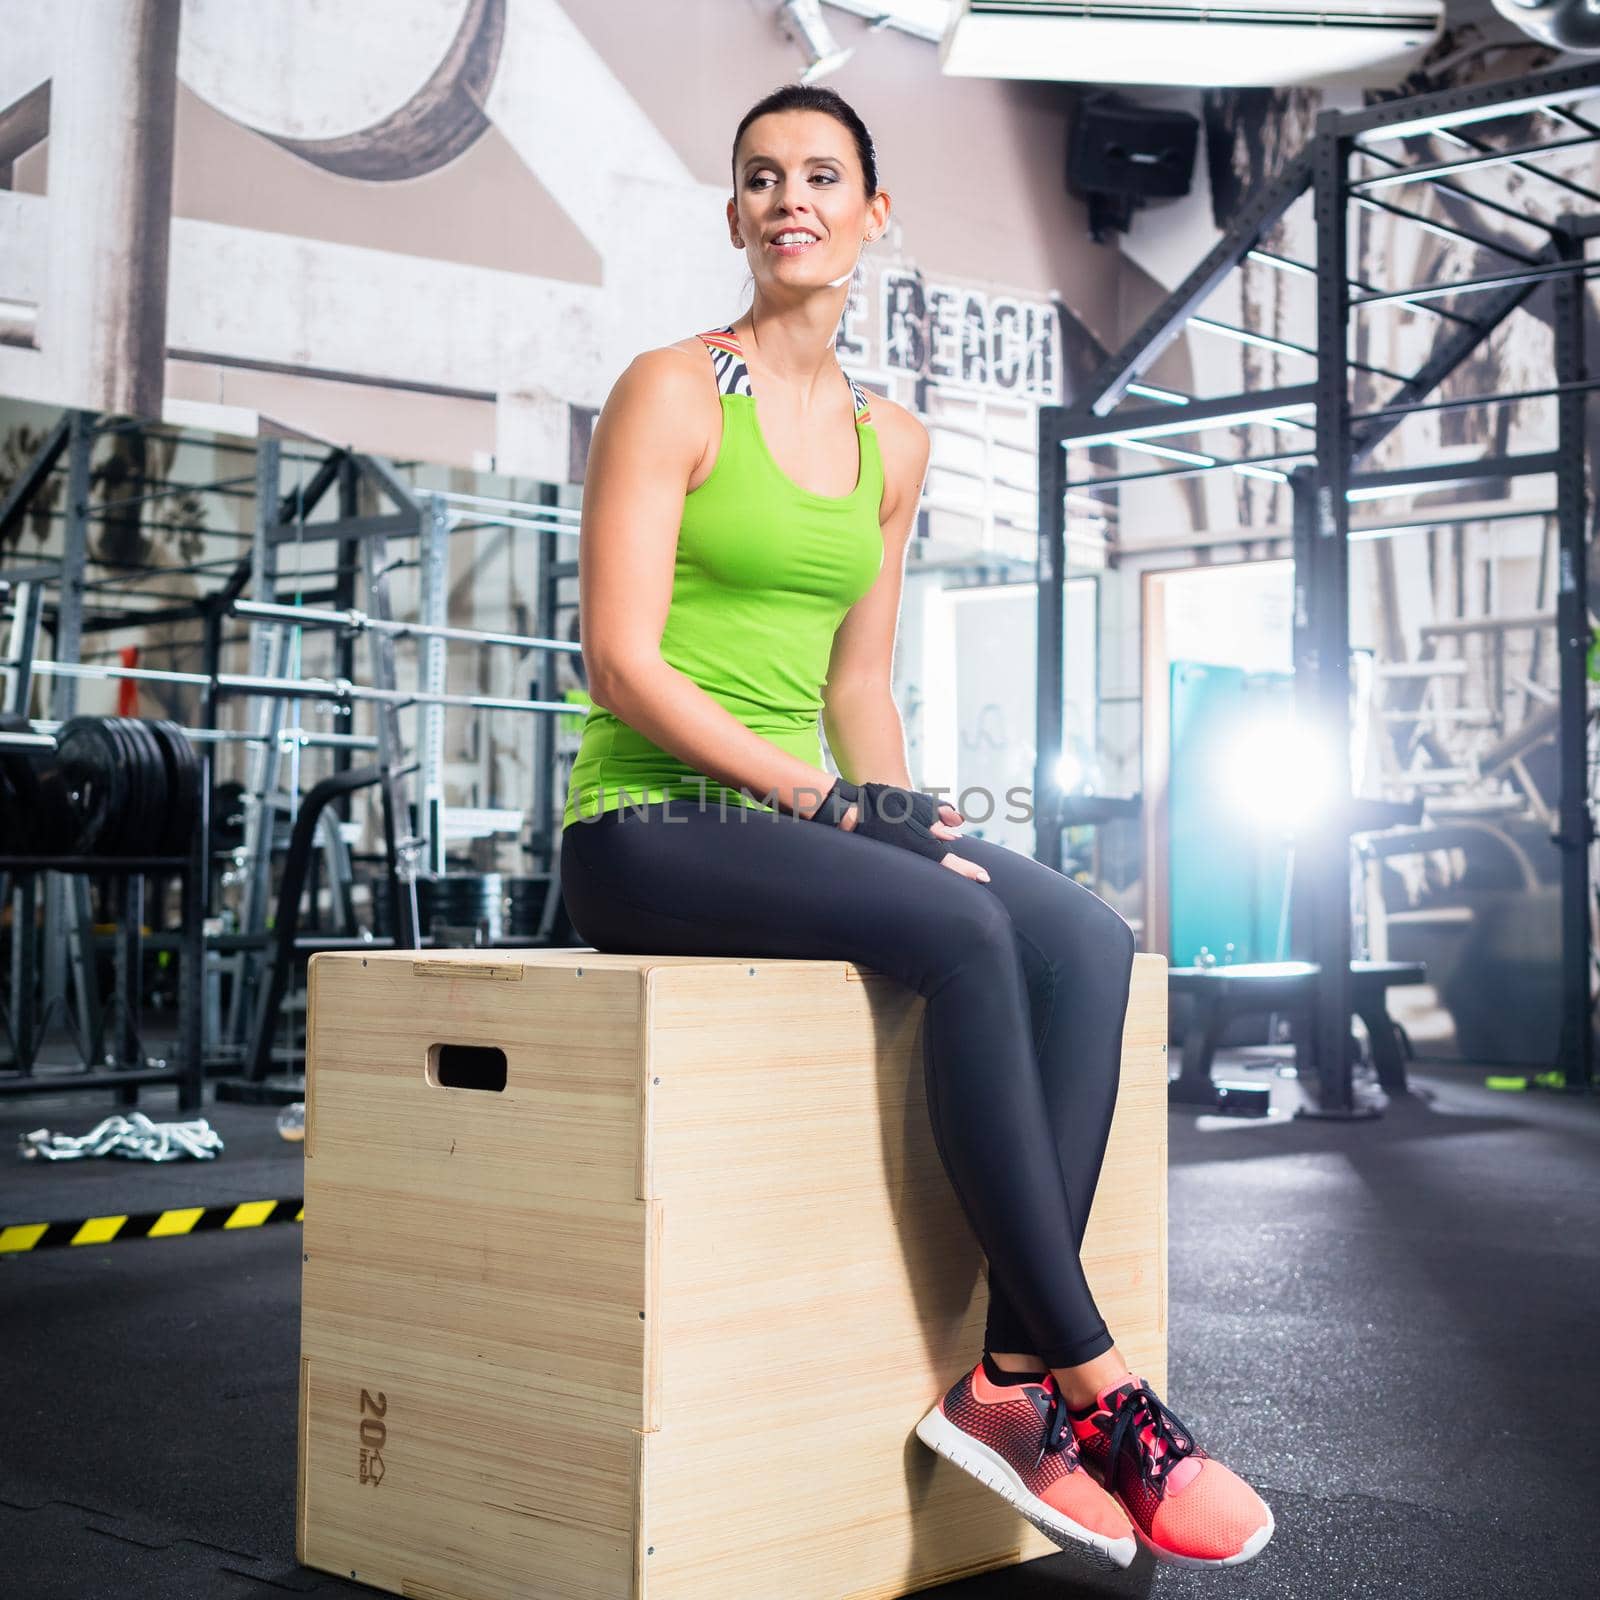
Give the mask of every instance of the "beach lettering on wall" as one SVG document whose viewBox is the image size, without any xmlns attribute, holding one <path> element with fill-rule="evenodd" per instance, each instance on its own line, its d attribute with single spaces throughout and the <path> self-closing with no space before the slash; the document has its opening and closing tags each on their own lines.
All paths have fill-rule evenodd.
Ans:
<svg viewBox="0 0 1600 1600">
<path fill-rule="evenodd" d="M 885 371 L 920 378 L 938 386 L 1045 404 L 1062 403 L 1061 326 L 1054 303 L 927 279 L 919 272 L 889 267 L 878 277 L 878 366 Z M 842 361 L 871 362 L 867 309 L 858 290 L 853 292 L 840 326 L 837 347 Z"/>
</svg>

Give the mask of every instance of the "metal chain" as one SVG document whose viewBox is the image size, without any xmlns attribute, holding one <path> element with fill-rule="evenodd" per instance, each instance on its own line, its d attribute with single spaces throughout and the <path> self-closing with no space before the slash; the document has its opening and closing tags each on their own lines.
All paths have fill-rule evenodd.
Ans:
<svg viewBox="0 0 1600 1600">
<path fill-rule="evenodd" d="M 209 1161 L 225 1148 L 222 1140 L 206 1119 L 158 1124 L 136 1110 L 130 1118 L 113 1114 L 87 1133 L 76 1137 L 42 1128 L 22 1135 L 19 1141 L 20 1154 L 27 1159 L 65 1160 L 89 1157 L 112 1156 L 160 1162 L 179 1160 L 186 1156 Z"/>
</svg>

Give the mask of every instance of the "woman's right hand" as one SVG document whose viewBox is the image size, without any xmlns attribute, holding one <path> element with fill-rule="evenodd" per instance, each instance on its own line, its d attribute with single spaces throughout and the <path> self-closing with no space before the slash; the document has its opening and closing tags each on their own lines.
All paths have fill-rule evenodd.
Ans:
<svg viewBox="0 0 1600 1600">
<path fill-rule="evenodd" d="M 942 857 L 937 864 L 974 881 L 990 882 L 990 874 L 979 865 L 951 852 Z M 956 828 L 940 820 L 930 825 L 930 831 L 941 839 L 958 839 L 963 837 Z M 860 809 L 851 803 L 838 824 L 841 831 L 855 831 Z M 941 814 L 949 813 L 959 822 L 964 820 L 959 812 L 947 802 L 940 801 L 939 807 Z"/>
</svg>

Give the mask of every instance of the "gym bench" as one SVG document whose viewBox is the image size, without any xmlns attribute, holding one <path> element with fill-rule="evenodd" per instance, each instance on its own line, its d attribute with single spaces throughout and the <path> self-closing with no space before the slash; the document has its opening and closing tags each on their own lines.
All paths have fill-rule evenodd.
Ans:
<svg viewBox="0 0 1600 1600">
<path fill-rule="evenodd" d="M 1229 1023 L 1241 1015 L 1282 1012 L 1290 1017 L 1299 1057 L 1321 967 L 1309 962 L 1287 961 L 1215 967 L 1174 967 L 1169 970 L 1169 995 L 1190 995 L 1194 1003 L 1184 1040 L 1180 1073 L 1169 1085 L 1171 1102 L 1225 1109 L 1242 1108 L 1243 1096 L 1229 1106 L 1229 1087 L 1212 1082 L 1211 1069 L 1216 1050 Z M 1380 1085 L 1390 1095 L 1408 1092 L 1401 1031 L 1386 1010 L 1387 989 L 1426 982 L 1426 968 L 1422 962 L 1351 961 L 1352 1009 L 1367 1029 Z"/>
</svg>

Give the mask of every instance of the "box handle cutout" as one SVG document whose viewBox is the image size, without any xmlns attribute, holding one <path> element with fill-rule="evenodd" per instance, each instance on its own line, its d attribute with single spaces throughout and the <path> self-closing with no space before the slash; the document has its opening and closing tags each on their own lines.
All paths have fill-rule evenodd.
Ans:
<svg viewBox="0 0 1600 1600">
<path fill-rule="evenodd" d="M 436 1043 L 429 1048 L 428 1075 L 430 1081 L 440 1086 L 503 1092 L 507 1081 L 507 1062 L 504 1050 L 497 1047 L 443 1043 Z"/>
</svg>

